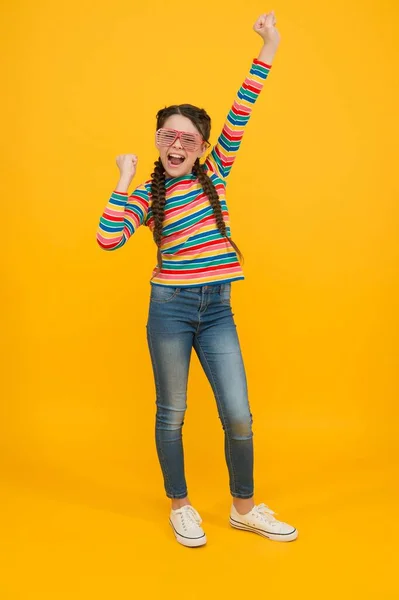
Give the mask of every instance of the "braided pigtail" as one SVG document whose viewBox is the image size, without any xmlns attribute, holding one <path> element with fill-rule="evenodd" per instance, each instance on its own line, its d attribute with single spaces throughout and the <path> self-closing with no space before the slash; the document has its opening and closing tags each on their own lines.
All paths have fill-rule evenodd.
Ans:
<svg viewBox="0 0 399 600">
<path fill-rule="evenodd" d="M 197 159 L 194 164 L 193 169 L 193 173 L 197 176 L 200 183 L 211 204 L 218 229 L 221 235 L 226 238 L 237 253 L 239 257 L 240 261 L 242 261 L 243 257 L 238 247 L 232 239 L 227 236 L 226 224 L 225 223 L 223 217 L 221 205 L 217 191 L 213 183 L 200 164 L 199 159 Z"/>
<path fill-rule="evenodd" d="M 151 190 L 152 206 L 152 210 L 154 222 L 153 237 L 158 249 L 157 253 L 158 267 L 158 273 L 162 267 L 162 261 L 161 246 L 163 226 L 165 211 L 166 198 L 165 185 L 165 171 L 160 158 L 154 163 L 155 165 L 154 171 L 152 174 Z"/>
</svg>

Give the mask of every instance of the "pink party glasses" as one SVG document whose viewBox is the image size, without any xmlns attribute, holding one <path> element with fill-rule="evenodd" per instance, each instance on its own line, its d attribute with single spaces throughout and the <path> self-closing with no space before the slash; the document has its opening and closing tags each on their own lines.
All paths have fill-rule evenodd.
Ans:
<svg viewBox="0 0 399 600">
<path fill-rule="evenodd" d="M 202 143 L 206 143 L 200 135 L 196 133 L 191 133 L 168 128 L 161 128 L 156 131 L 156 141 L 157 145 L 167 147 L 173 145 L 177 139 L 180 139 L 181 144 L 183 148 L 188 151 L 195 151 L 199 149 Z"/>
</svg>

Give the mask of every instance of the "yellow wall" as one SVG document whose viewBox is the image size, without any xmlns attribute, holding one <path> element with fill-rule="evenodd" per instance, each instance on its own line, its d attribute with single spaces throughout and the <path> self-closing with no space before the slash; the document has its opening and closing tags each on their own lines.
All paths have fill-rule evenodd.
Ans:
<svg viewBox="0 0 399 600">
<path fill-rule="evenodd" d="M 118 178 L 114 157 L 121 152 L 136 152 L 139 156 L 138 183 L 149 175 L 156 155 L 153 145 L 154 114 L 164 104 L 187 101 L 205 106 L 213 118 L 215 139 L 234 95 L 261 40 L 250 29 L 261 7 L 254 1 L 239 11 L 215 4 L 212 19 L 187 5 L 184 11 L 172 12 L 161 2 L 138 8 L 130 3 L 61 5 L 55 13 L 45 1 L 37 6 L 9 7 L 4 51 L 9 55 L 9 101 L 5 107 L 8 148 L 4 156 L 3 197 L 6 220 L 5 314 L 6 414 L 2 439 L 10 453 L 71 464 L 101 457 L 110 462 L 121 459 L 136 462 L 134 451 L 152 458 L 153 387 L 145 339 L 149 278 L 156 254 L 148 231 L 144 228 L 120 251 L 105 254 L 94 242 L 97 222 Z M 234 286 L 234 308 L 245 355 L 260 453 L 298 457 L 316 454 L 323 458 L 352 451 L 360 454 L 389 443 L 397 411 L 398 203 L 394 156 L 398 130 L 394 120 L 396 59 L 387 11 L 372 16 L 376 42 L 366 49 L 363 38 L 370 17 L 360 4 L 340 19 L 339 32 L 332 26 L 330 10 L 310 5 L 301 8 L 294 3 L 275 7 L 283 42 L 252 118 L 229 182 L 228 196 L 234 236 L 245 253 L 246 282 Z M 207 383 L 195 362 L 191 380 L 187 443 L 203 457 L 214 457 L 219 426 Z M 215 464 L 221 468 L 220 451 Z"/>
<path fill-rule="evenodd" d="M 119 251 L 106 253 L 96 244 L 95 235 L 99 218 L 118 179 L 115 155 L 131 151 L 140 157 L 135 183 L 147 179 L 156 156 L 153 138 L 156 110 L 170 103 L 188 102 L 205 107 L 212 117 L 214 142 L 236 91 L 262 42 L 251 29 L 258 13 L 274 8 L 282 41 L 271 72 L 253 114 L 229 182 L 228 197 L 234 238 L 245 255 L 246 281 L 234 285 L 233 302 L 246 363 L 254 419 L 257 487 L 283 491 L 347 465 L 394 463 L 397 458 L 399 256 L 397 159 L 397 8 L 387 1 L 357 3 L 281 2 L 268 7 L 255 0 L 212 3 L 211 12 L 199 3 L 103 1 L 53 3 L 45 1 L 10 3 L 3 11 L 1 45 L 7 59 L 3 97 L 2 215 L 3 259 L 2 311 L 4 387 L 0 433 L 5 473 L 47 486 L 79 485 L 90 495 L 90 485 L 127 487 L 134 497 L 164 497 L 153 437 L 154 407 L 153 382 L 145 335 L 150 277 L 156 250 L 145 227 Z M 207 381 L 195 359 L 192 367 L 185 438 L 189 486 L 192 491 L 227 497 L 228 491 L 220 423 Z"/>
</svg>

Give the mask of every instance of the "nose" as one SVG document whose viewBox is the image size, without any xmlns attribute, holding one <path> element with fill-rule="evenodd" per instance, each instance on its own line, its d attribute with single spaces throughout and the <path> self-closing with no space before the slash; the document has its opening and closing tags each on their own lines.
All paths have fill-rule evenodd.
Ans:
<svg viewBox="0 0 399 600">
<path fill-rule="evenodd" d="M 181 150 L 182 148 L 181 141 L 180 143 L 180 139 L 179 137 L 174 141 L 173 146 L 175 148 Z"/>
</svg>

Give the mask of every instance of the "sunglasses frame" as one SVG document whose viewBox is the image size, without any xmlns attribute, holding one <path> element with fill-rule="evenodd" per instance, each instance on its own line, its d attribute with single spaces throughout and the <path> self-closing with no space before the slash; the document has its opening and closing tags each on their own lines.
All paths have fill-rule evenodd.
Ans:
<svg viewBox="0 0 399 600">
<path fill-rule="evenodd" d="M 205 141 L 201 135 L 196 133 L 181 131 L 170 128 L 161 127 L 156 131 L 155 136 L 156 144 L 160 146 L 166 147 L 170 147 L 175 143 L 177 139 L 180 139 L 183 149 L 190 151 L 197 151 L 203 143 L 210 147 L 209 142 Z M 174 133 L 175 136 L 172 142 L 167 144 L 161 144 L 158 139 L 159 133 L 162 130 Z M 183 141 L 182 136 L 187 135 L 194 136 L 197 140 L 197 145 L 193 148 L 186 148 Z"/>
</svg>

